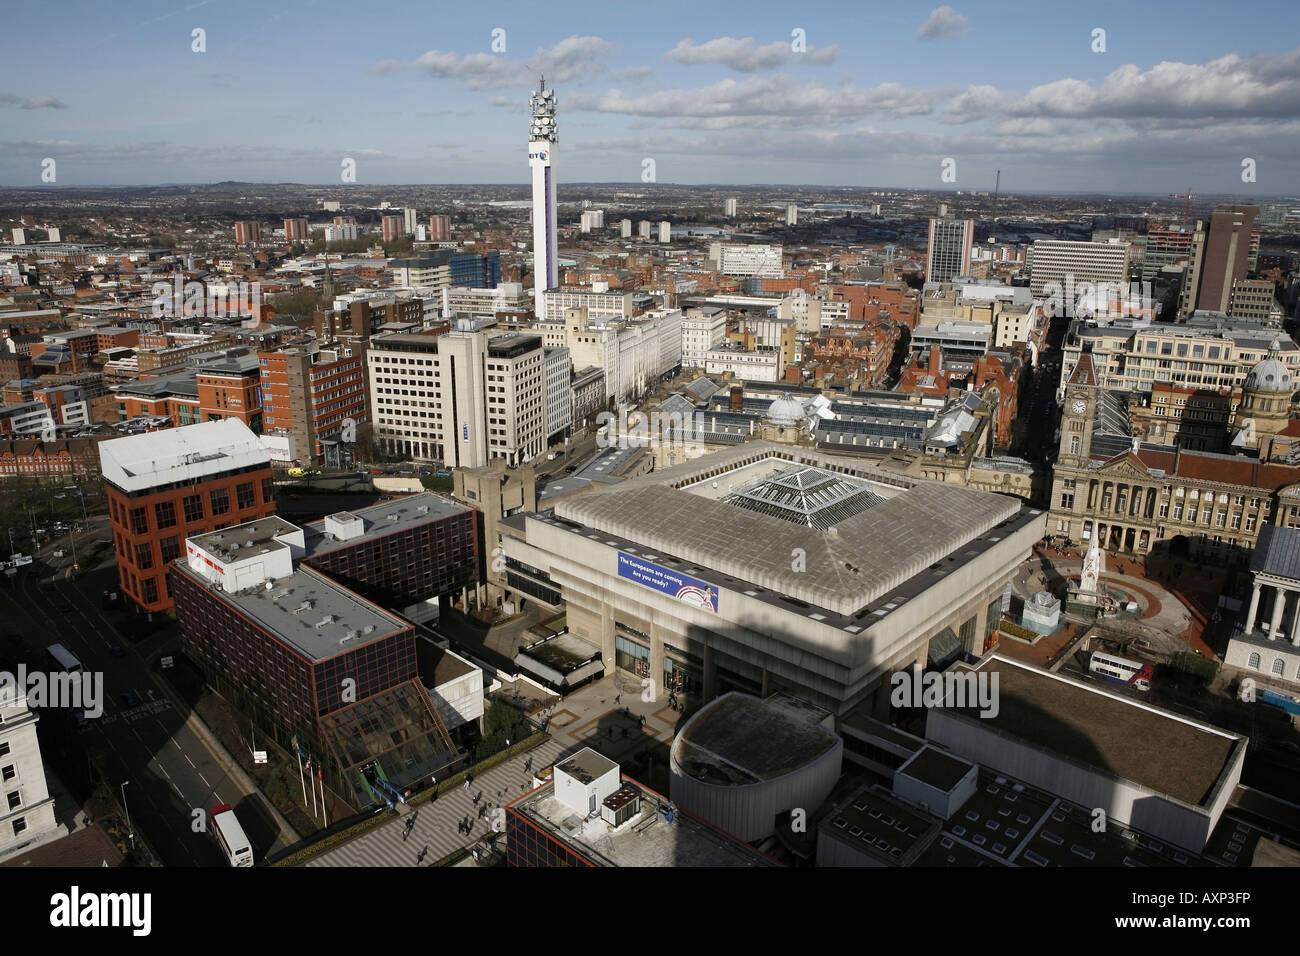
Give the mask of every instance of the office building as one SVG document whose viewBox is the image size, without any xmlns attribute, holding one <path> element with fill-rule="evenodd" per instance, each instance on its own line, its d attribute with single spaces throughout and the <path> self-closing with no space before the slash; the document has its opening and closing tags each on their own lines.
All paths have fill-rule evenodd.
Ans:
<svg viewBox="0 0 1300 956">
<path fill-rule="evenodd" d="M 1154 225 L 1148 228 L 1141 269 L 1141 281 L 1148 282 L 1162 276 L 1181 275 L 1191 261 L 1193 238 L 1193 231 L 1187 227 Z"/>
<path fill-rule="evenodd" d="M 423 252 L 411 257 L 390 260 L 389 265 L 394 286 L 430 290 L 455 287 L 490 289 L 499 284 L 501 279 L 499 250 L 484 252 L 456 252 L 452 250 L 437 250 L 430 252 Z"/>
<path fill-rule="evenodd" d="M 566 437 L 571 431 L 573 420 L 573 393 L 571 385 L 572 367 L 569 350 L 561 347 L 543 349 L 546 374 L 546 412 L 545 435 L 548 443 Z"/>
<path fill-rule="evenodd" d="M 705 365 L 707 353 L 720 347 L 726 338 L 727 320 L 725 311 L 719 307 L 707 306 L 684 309 L 681 326 L 682 330 L 682 368 L 701 368 Z"/>
<path fill-rule="evenodd" d="M 949 282 L 956 277 L 968 275 L 970 269 L 971 248 L 974 240 L 974 219 L 961 220 L 945 218 L 930 218 L 928 236 L 926 277 L 928 282 Z"/>
<path fill-rule="evenodd" d="M 681 312 L 677 310 L 658 310 L 630 318 L 593 318 L 586 306 L 566 309 L 562 321 L 536 322 L 534 329 L 542 333 L 547 346 L 568 348 L 573 368 L 580 370 L 594 365 L 603 369 L 607 401 L 615 402 L 639 399 L 652 384 L 673 373 L 681 365 L 682 347 Z M 552 293 L 548 295 L 548 308 L 556 301 L 564 298 L 569 293 Z"/>
<path fill-rule="evenodd" d="M 197 390 L 199 421 L 213 421 L 236 417 L 257 435 L 263 431 L 262 391 L 258 359 L 255 354 L 231 354 L 223 357 L 198 363 L 195 372 L 195 386 Z"/>
<path fill-rule="evenodd" d="M 1242 205 L 1219 205 L 1212 213 L 1208 229 L 1198 220 L 1192 240 L 1192 254 L 1180 302 L 1180 313 L 1187 314 L 1195 311 L 1228 312 L 1234 283 L 1245 278 L 1250 267 L 1252 232 L 1258 207 Z"/>
<path fill-rule="evenodd" d="M 349 590 L 302 560 L 308 549 L 304 531 L 275 515 L 186 539 L 184 560 L 173 562 L 170 575 L 185 650 L 203 671 L 208 682 L 290 753 L 296 744 L 311 755 L 331 789 L 357 808 L 381 800 L 392 805 L 392 796 L 456 762 L 455 746 L 419 680 L 414 625 Z M 369 783 L 362 767 L 377 760 L 390 790 Z M 345 535 L 362 520 L 346 513 L 332 517 Z"/>
<path fill-rule="evenodd" d="M 492 287 L 478 288 L 455 286 L 447 290 L 447 305 L 455 315 L 476 318 L 494 318 L 500 313 L 527 313 L 532 311 L 532 298 L 520 282 L 501 282 Z"/>
<path fill-rule="evenodd" d="M 256 221 L 237 221 L 234 228 L 235 245 L 256 245 L 260 240 L 260 224 Z"/>
<path fill-rule="evenodd" d="M 323 349 L 319 343 L 258 354 L 261 372 L 263 430 L 266 435 L 285 439 L 285 461 L 298 461 L 311 465 L 325 464 L 344 467 L 350 466 L 352 450 L 344 446 L 356 443 L 356 428 L 370 420 L 364 346 L 334 342 Z"/>
<path fill-rule="evenodd" d="M 286 242 L 299 242 L 306 241 L 309 237 L 309 226 L 307 218 L 285 218 L 283 224 Z"/>
<path fill-rule="evenodd" d="M 448 467 L 479 467 L 492 458 L 503 458 L 516 465 L 545 451 L 546 374 L 541 336 L 519 333 L 495 334 L 463 328 L 440 336 L 421 334 L 382 334 L 373 338 L 367 355 L 374 438 L 391 453 L 423 460 L 440 460 Z"/>
<path fill-rule="evenodd" d="M 276 507 L 270 457 L 244 422 L 233 418 L 100 442 L 98 449 L 108 503 L 121 592 L 144 610 L 154 612 L 173 607 L 165 573 L 167 565 L 181 554 L 185 537 L 274 514 Z"/>
<path fill-rule="evenodd" d="M 557 101 L 553 90 L 546 90 L 543 79 L 530 101 L 531 115 L 528 152 L 532 178 L 533 264 L 535 311 L 540 315 L 545 310 L 545 292 L 559 285 L 558 273 L 556 184 L 553 171 L 554 154 L 558 140 L 556 121 Z"/>
<path fill-rule="evenodd" d="M 725 275 L 780 278 L 784 275 L 782 259 L 784 248 L 780 245 L 754 244 L 750 245 L 735 245 L 713 242 L 710 246 L 709 261 L 716 263 L 717 271 Z"/>
<path fill-rule="evenodd" d="M 1030 246 L 1026 259 L 1031 279 L 1031 292 L 1035 298 L 1057 295 L 1067 297 L 1068 290 L 1077 290 L 1088 284 L 1095 286 L 1107 282 L 1112 289 L 1127 289 L 1130 251 L 1128 243 L 1119 241 L 1109 242 L 1093 242 L 1058 240 L 1038 240 Z M 1063 310 L 1058 308 L 1057 314 L 1072 314 L 1076 301 L 1062 299 Z"/>
<path fill-rule="evenodd" d="M 577 308 L 585 309 L 590 320 L 596 323 L 619 319 L 629 319 L 635 314 L 634 294 L 630 292 L 610 292 L 606 283 L 595 283 L 591 290 L 574 287 L 560 287 L 551 291 L 546 298 L 545 311 L 537 313 L 540 320 L 550 323 L 563 323 L 568 312 Z M 567 343 L 548 341 L 548 344 L 562 345 Z"/>
</svg>

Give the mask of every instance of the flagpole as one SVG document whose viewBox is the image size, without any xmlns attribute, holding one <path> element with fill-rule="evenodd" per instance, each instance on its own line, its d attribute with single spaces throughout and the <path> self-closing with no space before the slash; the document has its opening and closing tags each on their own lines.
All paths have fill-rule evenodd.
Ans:
<svg viewBox="0 0 1300 956">
<path fill-rule="evenodd" d="M 316 807 L 316 781 L 313 775 L 312 801 L 313 819 L 315 819 L 317 814 Z M 309 759 L 309 764 L 310 762 L 310 756 Z"/>
<path fill-rule="evenodd" d="M 323 782 L 323 770 L 318 762 L 317 768 L 318 774 L 318 779 L 321 784 L 321 808 L 324 821 L 324 826 L 328 828 L 328 820 L 325 802 L 325 790 Z"/>
<path fill-rule="evenodd" d="M 302 759 L 302 752 L 300 748 L 297 748 L 298 761 L 300 773 L 300 783 L 302 787 L 302 794 L 304 802 L 304 807 L 306 804 L 306 795 L 305 780 Z"/>
</svg>

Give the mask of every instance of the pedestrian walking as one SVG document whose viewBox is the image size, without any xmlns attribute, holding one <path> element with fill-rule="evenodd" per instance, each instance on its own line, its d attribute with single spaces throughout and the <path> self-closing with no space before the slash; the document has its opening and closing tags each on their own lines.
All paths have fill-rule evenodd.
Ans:
<svg viewBox="0 0 1300 956">
<path fill-rule="evenodd" d="M 464 783 L 464 789 L 467 793 L 470 789 L 470 785 L 469 780 L 467 777 Z"/>
</svg>

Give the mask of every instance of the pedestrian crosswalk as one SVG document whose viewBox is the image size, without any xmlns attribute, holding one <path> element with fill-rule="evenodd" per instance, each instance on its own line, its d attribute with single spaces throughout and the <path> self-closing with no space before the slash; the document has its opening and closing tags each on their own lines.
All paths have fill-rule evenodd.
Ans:
<svg viewBox="0 0 1300 956">
<path fill-rule="evenodd" d="M 381 867 L 430 865 L 484 837 L 491 829 L 491 810 L 482 819 L 472 797 L 482 791 L 482 803 L 503 807 L 531 788 L 531 775 L 524 766 L 531 757 L 533 769 L 546 767 L 577 746 L 566 747 L 552 738 L 535 748 L 515 756 L 475 777 L 470 790 L 457 786 L 443 793 L 434 801 L 424 802 L 361 836 L 311 859 L 305 866 L 332 867 Z M 462 832 L 457 826 L 468 815 L 472 825 L 468 833 Z M 415 822 L 408 827 L 407 821 L 413 817 Z"/>
</svg>

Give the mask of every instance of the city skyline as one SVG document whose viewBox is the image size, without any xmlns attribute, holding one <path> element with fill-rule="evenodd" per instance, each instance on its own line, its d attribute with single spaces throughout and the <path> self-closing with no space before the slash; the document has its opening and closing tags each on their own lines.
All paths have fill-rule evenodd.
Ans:
<svg viewBox="0 0 1300 956">
<path fill-rule="evenodd" d="M 1300 49 L 1276 40 L 1298 16 L 1281 3 L 1263 4 L 1250 19 L 1228 19 L 1207 3 L 1133 11 L 1118 4 L 1095 4 L 1085 13 L 1050 11 L 1027 20 L 1012 5 L 910 5 L 875 15 L 814 4 L 794 12 L 765 3 L 748 7 L 743 22 L 731 14 L 668 3 L 646 14 L 571 3 L 558 12 L 511 8 L 442 11 L 426 29 L 427 12 L 404 2 L 366 10 L 369 20 L 338 4 L 308 2 L 268 16 L 249 3 L 141 4 L 138 22 L 79 3 L 54 11 L 15 10 L 9 37 L 57 31 L 65 61 L 52 71 L 36 47 L 8 50 L 11 72 L 0 84 L 0 116 L 7 116 L 0 182 L 5 187 L 143 185 L 234 181 L 339 184 L 342 160 L 354 160 L 358 185 L 526 183 L 518 158 L 530 91 L 544 71 L 566 117 L 565 182 L 656 183 L 988 190 L 1001 169 L 1003 192 L 1159 194 L 1174 188 L 1260 199 L 1300 192 Z M 56 162 L 55 182 L 41 181 L 45 158 Z M 335 29 L 342 13 L 358 21 L 347 32 Z M 1253 160 L 1254 182 L 1243 181 L 1243 161 Z"/>
</svg>

